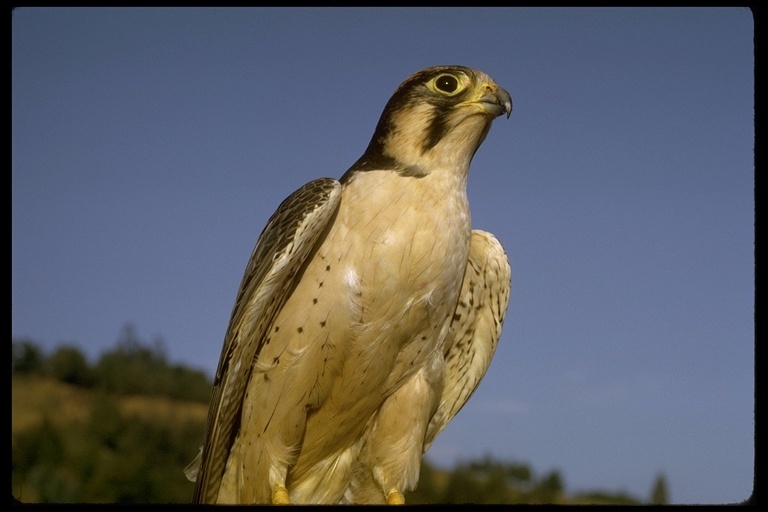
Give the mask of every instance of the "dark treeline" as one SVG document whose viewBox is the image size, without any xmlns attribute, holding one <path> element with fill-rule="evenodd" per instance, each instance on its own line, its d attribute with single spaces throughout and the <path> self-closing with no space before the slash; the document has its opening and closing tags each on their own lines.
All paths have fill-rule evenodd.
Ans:
<svg viewBox="0 0 768 512">
<path fill-rule="evenodd" d="M 176 419 L 141 417 L 121 413 L 120 398 L 129 395 L 162 396 L 174 399 L 180 409 L 207 403 L 211 384 L 204 372 L 168 363 L 160 341 L 150 346 L 138 339 L 129 325 L 124 330 L 114 350 L 105 353 L 92 365 L 76 346 L 61 346 L 46 356 L 31 340 L 13 341 L 12 368 L 14 385 L 33 386 L 36 380 L 55 379 L 62 387 L 79 388 L 90 397 L 84 421 L 64 423 L 49 411 L 40 420 L 22 429 L 14 428 L 12 436 L 12 495 L 22 502 L 53 503 L 186 503 L 191 500 L 193 485 L 184 477 L 183 469 L 196 454 L 203 435 L 204 420 L 201 415 L 180 414 Z M 666 481 L 658 475 L 646 501 L 621 492 L 568 493 L 558 470 L 538 475 L 527 465 L 500 461 L 488 456 L 481 460 L 462 463 L 448 471 L 436 468 L 424 460 L 418 489 L 406 495 L 407 502 L 414 504 L 427 503 L 571 503 L 635 504 L 667 502 Z"/>
<path fill-rule="evenodd" d="M 12 341 L 12 373 L 17 374 L 34 374 L 52 377 L 62 382 L 85 388 L 91 388 L 117 394 L 160 395 L 182 400 L 208 402 L 212 384 L 203 371 L 190 369 L 182 365 L 172 365 L 168 363 L 162 341 L 158 340 L 151 346 L 139 339 L 130 324 L 123 328 L 114 350 L 103 353 L 94 365 L 89 364 L 82 351 L 74 345 L 61 345 L 47 356 L 30 340 Z"/>
</svg>

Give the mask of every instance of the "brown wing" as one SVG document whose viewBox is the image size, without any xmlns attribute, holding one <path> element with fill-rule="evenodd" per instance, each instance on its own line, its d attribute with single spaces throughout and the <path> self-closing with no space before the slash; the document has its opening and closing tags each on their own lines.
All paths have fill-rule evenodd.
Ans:
<svg viewBox="0 0 768 512">
<path fill-rule="evenodd" d="M 497 239 L 492 234 L 475 229 L 472 233 L 470 252 L 457 308 L 452 321 L 450 333 L 444 344 L 445 374 L 441 402 L 428 427 L 424 447 L 425 452 L 437 436 L 465 404 L 474 392 L 488 369 L 499 339 L 509 300 L 511 284 L 511 269 L 506 253 Z"/>
<path fill-rule="evenodd" d="M 305 185 L 289 196 L 277 209 L 262 232 L 250 258 L 236 298 L 214 381 L 208 415 L 205 439 L 201 452 L 185 471 L 188 477 L 196 481 L 193 503 L 215 503 L 229 453 L 238 429 L 243 398 L 253 363 L 260 350 L 267 331 L 276 313 L 282 306 L 293 287 L 296 275 L 332 220 L 339 205 L 341 186 L 338 181 L 330 178 L 321 178 Z"/>
</svg>

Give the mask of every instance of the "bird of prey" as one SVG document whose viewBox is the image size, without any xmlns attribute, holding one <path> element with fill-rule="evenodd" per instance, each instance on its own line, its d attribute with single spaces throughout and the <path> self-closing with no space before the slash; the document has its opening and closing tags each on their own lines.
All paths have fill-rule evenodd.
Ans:
<svg viewBox="0 0 768 512">
<path fill-rule="evenodd" d="M 261 233 L 246 268 L 231 315 L 214 381 L 203 448 L 185 473 L 196 482 L 193 500 L 202 503 L 404 503 L 403 493 L 417 485 L 422 455 L 472 394 L 488 368 L 500 335 L 512 284 L 506 251 L 492 234 L 472 229 L 466 187 L 470 163 L 497 116 L 512 113 L 511 95 L 484 73 L 460 65 L 425 68 L 406 79 L 388 101 L 365 153 L 338 179 L 320 178 L 305 184 L 281 203 Z"/>
</svg>

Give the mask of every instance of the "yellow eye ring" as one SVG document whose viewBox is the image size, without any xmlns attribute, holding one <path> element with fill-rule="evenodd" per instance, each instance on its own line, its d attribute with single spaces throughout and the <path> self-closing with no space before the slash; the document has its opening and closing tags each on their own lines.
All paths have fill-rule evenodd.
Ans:
<svg viewBox="0 0 768 512">
<path fill-rule="evenodd" d="M 455 75 L 447 73 L 444 73 L 439 75 L 430 82 L 430 88 L 434 91 L 446 96 L 453 96 L 460 93 L 464 88 L 463 81 Z"/>
</svg>

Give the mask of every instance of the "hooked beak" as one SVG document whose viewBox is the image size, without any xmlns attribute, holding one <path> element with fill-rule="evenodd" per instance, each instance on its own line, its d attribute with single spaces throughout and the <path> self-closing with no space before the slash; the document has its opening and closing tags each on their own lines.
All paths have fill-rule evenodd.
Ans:
<svg viewBox="0 0 768 512">
<path fill-rule="evenodd" d="M 477 103 L 481 104 L 484 109 L 489 113 L 498 116 L 505 114 L 508 119 L 510 117 L 512 109 L 512 103 L 510 94 L 504 89 L 495 84 L 486 84 L 485 86 L 486 94 L 477 99 Z"/>
</svg>

